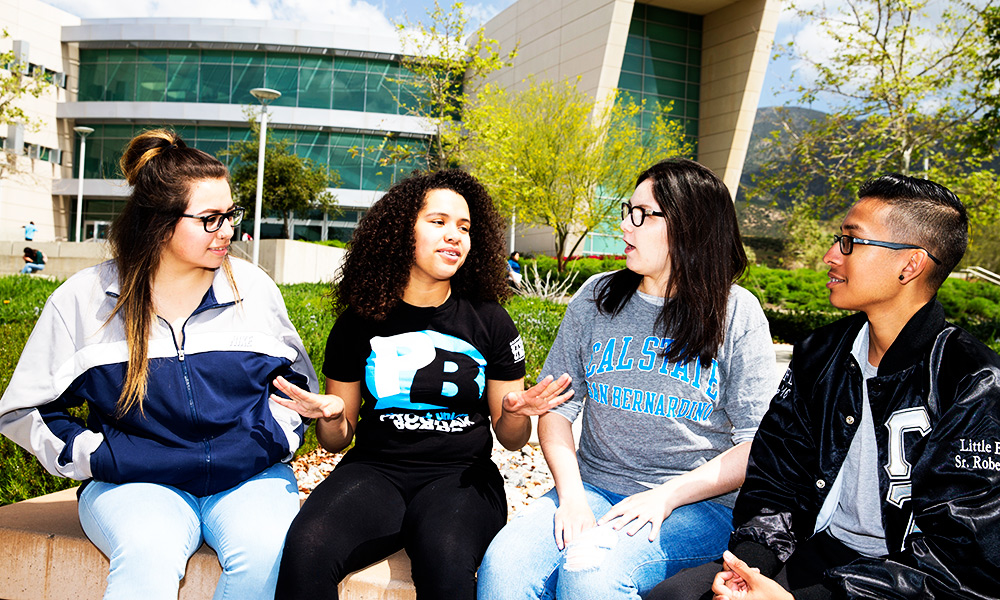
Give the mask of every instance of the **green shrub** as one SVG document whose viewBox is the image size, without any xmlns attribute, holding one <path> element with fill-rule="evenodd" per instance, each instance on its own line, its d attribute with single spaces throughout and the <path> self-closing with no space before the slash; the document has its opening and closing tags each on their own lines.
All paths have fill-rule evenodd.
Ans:
<svg viewBox="0 0 1000 600">
<path fill-rule="evenodd" d="M 554 340 L 566 309 L 564 305 L 533 298 L 514 296 L 507 303 L 505 307 L 518 329 L 525 346 L 526 360 L 526 385 L 533 385 L 537 380 L 549 350 Z"/>
<path fill-rule="evenodd" d="M 822 312 L 799 310 L 788 311 L 765 308 L 764 312 L 769 324 L 771 337 L 775 342 L 793 344 L 805 337 L 811 331 L 845 316 L 850 313 L 843 311 Z"/>
<path fill-rule="evenodd" d="M 825 272 L 806 269 L 791 271 L 755 266 L 750 268 L 740 283 L 762 300 L 774 341 L 793 343 L 813 329 L 849 314 L 829 306 Z M 0 369 L 0 394 L 5 390 L 18 358 L 46 299 L 60 283 L 37 277 L 16 276 L 0 276 Z M 945 282 L 938 294 L 949 320 L 964 328 L 995 350 L 1000 350 L 1000 287 L 977 281 L 967 281 L 952 278 Z M 290 317 L 298 331 L 320 379 L 321 392 L 326 384 L 321 372 L 326 340 L 334 319 L 326 284 L 279 285 Z M 513 297 L 506 303 L 506 308 L 520 331 L 526 350 L 526 384 L 536 382 L 565 312 L 565 305 L 525 297 Z M 45 472 L 31 455 L 0 435 L 0 505 L 70 487 L 77 482 L 51 476 Z M 588 258 L 569 261 L 569 269 L 577 271 L 577 287 L 594 273 L 623 268 L 625 262 L 618 257 Z M 540 274 L 546 269 L 555 271 L 555 259 L 542 256 L 536 259 Z M 300 453 L 316 448 L 315 436 L 311 427 Z M 83 418 L 86 412 L 80 408 L 75 414 Z"/>
</svg>

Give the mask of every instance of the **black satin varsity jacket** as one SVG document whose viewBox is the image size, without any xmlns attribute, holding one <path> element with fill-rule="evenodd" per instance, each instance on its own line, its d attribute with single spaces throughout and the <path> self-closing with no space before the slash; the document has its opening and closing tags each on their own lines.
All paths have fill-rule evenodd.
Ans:
<svg viewBox="0 0 1000 600">
<path fill-rule="evenodd" d="M 880 362 L 877 376 L 867 382 L 878 447 L 882 517 L 889 554 L 879 558 L 862 558 L 827 571 L 822 585 L 804 590 L 795 597 L 878 598 L 1000 598 L 1000 357 L 965 331 L 946 323 L 942 306 L 934 298 L 911 318 Z M 773 575 L 795 550 L 798 542 L 813 536 L 818 512 L 840 469 L 861 420 L 863 376 L 850 350 L 867 316 L 859 313 L 819 329 L 795 346 L 791 363 L 752 444 L 747 476 L 736 503 L 730 549 L 767 575 Z"/>
</svg>

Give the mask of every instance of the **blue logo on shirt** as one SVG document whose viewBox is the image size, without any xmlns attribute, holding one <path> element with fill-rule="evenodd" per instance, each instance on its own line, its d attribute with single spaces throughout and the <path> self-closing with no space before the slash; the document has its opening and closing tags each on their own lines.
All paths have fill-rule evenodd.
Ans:
<svg viewBox="0 0 1000 600">
<path fill-rule="evenodd" d="M 371 338 L 372 352 L 367 359 L 366 384 L 377 400 L 375 410 L 398 408 L 412 411 L 453 410 L 468 412 L 469 405 L 479 400 L 485 391 L 485 359 L 477 349 L 464 340 L 430 330 Z"/>
<path fill-rule="evenodd" d="M 641 357 L 628 355 L 634 339 L 630 335 L 621 338 L 611 338 L 603 344 L 599 342 L 593 345 L 591 360 L 586 370 L 589 397 L 599 403 L 624 410 L 671 418 L 683 418 L 696 421 L 707 420 L 714 411 L 713 401 L 717 399 L 719 388 L 718 361 L 713 359 L 710 368 L 704 368 L 700 360 L 683 363 L 669 363 L 662 353 L 673 343 L 674 339 L 649 336 L 644 339 L 640 349 Z M 668 396 L 658 391 L 616 386 L 591 380 L 596 376 L 606 373 L 629 371 L 634 369 L 645 372 L 655 372 L 686 384 L 707 396 L 709 400 L 695 400 L 674 396 Z"/>
</svg>

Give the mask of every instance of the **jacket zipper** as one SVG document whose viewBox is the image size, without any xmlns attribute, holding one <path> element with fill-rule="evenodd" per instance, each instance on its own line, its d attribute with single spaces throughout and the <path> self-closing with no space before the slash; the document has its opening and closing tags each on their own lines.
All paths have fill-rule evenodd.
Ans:
<svg viewBox="0 0 1000 600">
<path fill-rule="evenodd" d="M 169 328 L 177 350 L 177 354 L 183 377 L 192 420 L 195 424 L 201 421 L 196 407 L 190 375 L 188 367 L 185 361 L 185 354 L 183 346 L 186 341 L 184 331 L 187 321 L 182 325 L 181 334 L 181 343 L 178 347 L 176 335 L 175 337 L 172 325 L 164 320 Z M 211 446 L 209 438 L 202 438 L 202 442 L 204 454 L 204 459 L 206 470 L 204 494 L 207 494 L 210 486 L 211 474 Z"/>
</svg>

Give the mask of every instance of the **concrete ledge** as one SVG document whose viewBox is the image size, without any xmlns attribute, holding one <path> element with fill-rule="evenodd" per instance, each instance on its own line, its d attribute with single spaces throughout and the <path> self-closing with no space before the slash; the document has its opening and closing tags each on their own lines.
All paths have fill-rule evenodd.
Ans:
<svg viewBox="0 0 1000 600">
<path fill-rule="evenodd" d="M 105 590 L 109 561 L 86 537 L 79 522 L 75 488 L 0 507 L 0 594 L 2 600 L 100 600 Z M 387 559 L 348 576 L 338 587 L 342 600 L 412 600 L 416 597 L 410 574 L 410 564 L 405 552 L 400 551 Z M 221 570 L 216 555 L 209 547 L 203 545 L 188 562 L 185 578 L 181 582 L 179 600 L 211 600 Z"/>
<path fill-rule="evenodd" d="M 345 253 L 344 249 L 304 242 L 280 239 L 265 239 L 260 241 L 259 254 L 259 264 L 278 284 L 311 283 L 324 283 L 334 280 L 338 274 Z M 23 247 L 29 247 L 42 250 L 47 259 L 46 268 L 37 274 L 62 279 L 66 279 L 82 269 L 92 266 L 110 258 L 108 244 L 104 242 L 43 242 L 1 241 L 0 246 L 0 274 L 18 273 L 23 267 Z M 252 256 L 252 243 L 233 241 L 232 246 L 232 256 L 250 261 Z"/>
</svg>

